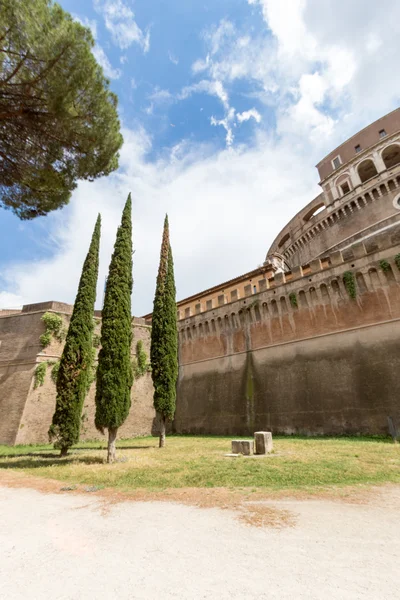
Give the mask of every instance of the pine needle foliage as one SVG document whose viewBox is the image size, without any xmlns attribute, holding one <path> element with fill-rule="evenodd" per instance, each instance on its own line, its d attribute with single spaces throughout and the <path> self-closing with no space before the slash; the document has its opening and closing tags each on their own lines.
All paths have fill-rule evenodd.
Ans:
<svg viewBox="0 0 400 600">
<path fill-rule="evenodd" d="M 10 209 L 22 219 L 32 219 L 66 205 L 79 179 L 91 180 L 109 174 L 118 167 L 118 151 L 122 144 L 117 108 L 117 97 L 109 90 L 109 83 L 92 52 L 95 42 L 89 29 L 84 27 L 52 0 L 0 0 L 0 122 L 1 126 L 0 147 L 1 164 L 0 175 L 0 206 Z"/>
<path fill-rule="evenodd" d="M 133 283 L 132 272 L 132 234 L 131 211 L 131 198 L 129 194 L 122 216 L 121 224 L 118 229 L 107 281 L 102 315 L 101 338 L 101 348 L 98 356 L 95 423 L 97 429 L 103 433 L 105 429 L 109 429 L 109 444 L 112 431 L 116 434 L 117 429 L 122 425 L 128 416 L 131 404 L 131 398 L 130 393 L 133 382 L 131 355 L 132 327 L 131 322 L 131 296 Z M 109 463 L 114 458 L 109 448 Z"/>
<path fill-rule="evenodd" d="M 61 449 L 61 456 L 65 455 L 70 447 L 79 441 L 82 408 L 88 389 L 88 381 L 91 375 L 93 356 L 92 342 L 93 328 L 93 315 L 95 300 L 98 274 L 101 219 L 99 214 L 94 230 L 89 250 L 84 263 L 74 307 L 69 326 L 65 344 L 58 370 L 56 384 L 57 392 L 56 407 L 49 433 L 50 440 L 55 442 L 55 447 Z"/>
<path fill-rule="evenodd" d="M 176 388 L 178 373 L 178 343 L 176 297 L 173 258 L 170 244 L 168 216 L 165 217 L 159 267 L 152 318 L 151 345 L 151 364 L 154 389 L 154 406 L 160 418 L 161 423 L 160 442 L 160 448 L 165 444 L 165 426 L 167 421 L 173 421 L 176 405 Z"/>
</svg>

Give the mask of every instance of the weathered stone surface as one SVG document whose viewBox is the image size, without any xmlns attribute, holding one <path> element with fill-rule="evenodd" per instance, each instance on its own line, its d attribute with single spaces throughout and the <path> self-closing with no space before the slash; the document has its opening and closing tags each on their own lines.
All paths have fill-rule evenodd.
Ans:
<svg viewBox="0 0 400 600">
<path fill-rule="evenodd" d="M 232 440 L 232 454 L 236 454 L 251 455 L 253 451 L 253 441 L 251 440 Z"/>
<path fill-rule="evenodd" d="M 267 454 L 273 450 L 273 446 L 272 433 L 270 432 L 254 432 L 254 453 L 259 455 L 262 454 Z"/>
</svg>

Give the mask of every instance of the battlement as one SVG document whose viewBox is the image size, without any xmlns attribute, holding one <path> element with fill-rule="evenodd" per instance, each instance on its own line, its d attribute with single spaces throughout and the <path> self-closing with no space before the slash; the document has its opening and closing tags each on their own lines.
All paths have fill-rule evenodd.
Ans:
<svg viewBox="0 0 400 600">
<path fill-rule="evenodd" d="M 313 325 L 309 332 L 310 337 L 320 332 L 331 331 L 341 327 L 358 326 L 371 322 L 375 322 L 394 315 L 395 311 L 389 308 L 387 315 L 383 315 L 383 307 L 377 313 L 376 297 L 373 302 L 374 310 L 370 311 L 366 299 L 363 305 L 362 314 L 353 314 L 353 304 L 358 306 L 366 294 L 376 295 L 394 284 L 400 284 L 400 272 L 395 258 L 400 252 L 400 243 L 395 247 L 387 236 L 383 236 L 378 245 L 373 252 L 368 252 L 363 242 L 356 244 L 345 253 L 336 251 L 329 255 L 286 273 L 278 273 L 266 280 L 264 290 L 245 298 L 179 321 L 179 334 L 181 346 L 181 355 L 185 356 L 184 346 L 192 345 L 192 349 L 183 361 L 194 360 L 213 352 L 212 345 L 206 350 L 208 343 L 198 346 L 194 342 L 206 337 L 243 333 L 242 342 L 238 345 L 233 342 L 232 351 L 249 349 L 249 340 L 245 333 L 245 328 L 275 321 L 279 321 L 272 338 L 266 330 L 259 335 L 256 343 L 295 339 L 305 334 L 302 322 L 302 312 L 307 311 L 307 319 L 319 312 L 319 323 Z M 345 272 L 350 272 L 354 287 L 354 296 L 352 297 L 344 279 Z M 396 303 L 399 289 L 398 285 L 394 285 L 392 292 L 396 291 Z M 351 321 L 346 321 L 347 316 L 352 314 Z M 343 314 L 338 318 L 339 307 Z"/>
<path fill-rule="evenodd" d="M 286 295 L 296 291 L 298 287 L 303 287 L 305 282 L 315 282 L 325 278 L 331 276 L 330 270 L 337 268 L 344 272 L 349 270 L 360 269 L 365 270 L 365 265 L 369 265 L 388 256 L 397 273 L 397 267 L 394 261 L 394 257 L 400 250 L 400 246 L 393 245 L 393 237 L 384 232 L 379 236 L 374 237 L 372 245 L 367 245 L 363 242 L 356 243 L 344 251 L 335 251 L 320 259 L 313 260 L 308 264 L 294 268 L 290 271 L 277 273 L 273 276 L 259 281 L 259 289 L 255 294 L 249 285 L 248 292 L 245 298 L 231 302 L 227 302 L 222 305 L 179 320 L 179 328 L 183 323 L 187 324 L 208 318 L 212 315 L 219 315 L 234 307 L 248 306 L 255 300 L 263 299 L 266 292 L 266 297 Z M 397 239 L 400 243 L 400 234 Z"/>
</svg>

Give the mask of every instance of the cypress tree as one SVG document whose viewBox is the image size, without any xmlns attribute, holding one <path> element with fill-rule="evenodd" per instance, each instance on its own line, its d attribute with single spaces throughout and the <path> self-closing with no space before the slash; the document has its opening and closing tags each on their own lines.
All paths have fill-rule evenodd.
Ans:
<svg viewBox="0 0 400 600">
<path fill-rule="evenodd" d="M 173 258 L 169 238 L 169 229 L 168 216 L 165 217 L 159 267 L 152 318 L 151 347 L 151 358 L 152 376 L 154 388 L 154 406 L 159 416 L 160 422 L 160 432 L 159 447 L 165 447 L 166 423 L 174 418 L 176 403 L 176 388 L 178 373 L 178 343 L 176 297 L 174 274 Z"/>
<path fill-rule="evenodd" d="M 93 331 L 93 316 L 98 274 L 101 218 L 99 214 L 94 230 L 89 250 L 84 263 L 74 306 L 58 371 L 56 386 L 57 392 L 56 407 L 49 433 L 49 439 L 54 442 L 55 448 L 60 448 L 62 457 L 66 455 L 70 447 L 79 441 L 82 409 L 85 397 L 88 391 L 88 384 L 92 369 L 93 355 L 92 341 Z"/>
<path fill-rule="evenodd" d="M 98 359 L 96 397 L 96 405 L 95 424 L 97 429 L 103 433 L 108 428 L 108 462 L 113 462 L 115 458 L 115 445 L 118 429 L 124 422 L 128 416 L 131 404 L 131 398 L 130 393 L 133 381 L 131 358 L 131 343 L 132 339 L 131 318 L 131 297 L 133 281 L 132 276 L 132 234 L 131 211 L 131 198 L 129 194 L 122 216 L 121 224 L 118 229 L 107 281 L 102 316 L 101 339 L 101 348 Z"/>
</svg>

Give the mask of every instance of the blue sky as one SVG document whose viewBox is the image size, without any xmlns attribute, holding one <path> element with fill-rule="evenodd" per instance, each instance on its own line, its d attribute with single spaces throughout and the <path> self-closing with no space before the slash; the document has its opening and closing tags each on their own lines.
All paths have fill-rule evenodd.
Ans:
<svg viewBox="0 0 400 600">
<path fill-rule="evenodd" d="M 92 30 L 96 43 L 94 53 L 110 80 L 111 88 L 117 93 L 125 142 L 118 172 L 101 181 L 80 183 L 67 208 L 31 222 L 20 222 L 10 211 L 0 211 L 0 308 L 53 299 L 73 303 L 81 268 L 97 212 L 103 213 L 103 227 L 98 306 L 120 215 L 127 193 L 132 191 L 135 253 L 133 311 L 138 315 L 151 311 L 163 217 L 169 211 L 179 299 L 261 265 L 269 246 L 281 228 L 305 204 L 319 193 L 316 164 L 326 153 L 362 127 L 399 105 L 400 85 L 397 75 L 400 44 L 400 6 L 393 0 L 378 4 L 370 0 L 297 0 L 151 0 L 62 0 L 62 6 Z"/>
</svg>

